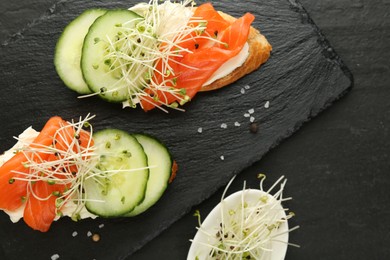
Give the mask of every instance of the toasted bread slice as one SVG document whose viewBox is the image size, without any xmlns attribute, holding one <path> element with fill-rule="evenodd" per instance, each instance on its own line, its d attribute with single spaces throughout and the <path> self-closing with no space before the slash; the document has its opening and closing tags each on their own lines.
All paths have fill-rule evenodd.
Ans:
<svg viewBox="0 0 390 260">
<path fill-rule="evenodd" d="M 265 37 L 255 28 L 251 27 L 248 39 L 249 49 L 249 55 L 243 65 L 237 68 L 232 72 L 228 75 L 217 80 L 213 82 L 208 85 L 202 87 L 200 91 L 209 91 L 218 89 L 223 87 L 236 81 L 240 78 L 250 73 L 259 68 L 261 64 L 265 63 L 268 59 L 272 50 L 272 47 Z M 219 12 L 225 20 L 232 22 L 237 19 L 222 12 Z"/>
</svg>

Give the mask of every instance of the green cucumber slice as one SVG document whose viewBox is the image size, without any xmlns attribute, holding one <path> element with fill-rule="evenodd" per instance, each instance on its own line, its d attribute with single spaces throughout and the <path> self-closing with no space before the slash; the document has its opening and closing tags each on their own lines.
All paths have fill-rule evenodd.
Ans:
<svg viewBox="0 0 390 260">
<path fill-rule="evenodd" d="M 90 9 L 85 11 L 66 26 L 57 42 L 54 57 L 54 65 L 59 76 L 66 86 L 72 90 L 80 94 L 87 94 L 92 93 L 83 78 L 80 66 L 82 48 L 84 40 L 90 26 L 95 20 L 106 12 L 106 10 L 100 9 Z"/>
<path fill-rule="evenodd" d="M 166 146 L 159 141 L 153 137 L 147 135 L 141 134 L 135 134 L 135 136 L 138 141 L 142 146 L 148 158 L 148 163 L 150 172 L 144 199 L 142 203 L 135 207 L 133 211 L 129 212 L 126 216 L 135 216 L 141 214 L 155 204 L 160 198 L 162 196 L 168 185 L 169 179 L 172 173 L 172 166 L 173 162 L 170 154 Z"/>
<path fill-rule="evenodd" d="M 133 92 L 138 92 L 141 84 L 135 79 L 143 75 L 136 69 L 131 71 L 127 68 L 131 66 L 131 60 L 119 58 L 125 55 L 131 55 L 131 51 L 134 51 L 135 44 L 131 44 L 138 36 L 129 32 L 144 18 L 131 11 L 127 10 L 110 10 L 96 20 L 90 28 L 88 33 L 85 38 L 83 46 L 81 62 L 81 67 L 84 78 L 93 93 L 98 93 L 101 98 L 111 102 L 121 102 L 129 99 Z"/>
<path fill-rule="evenodd" d="M 95 133 L 93 136 L 96 148 L 96 153 L 100 155 L 100 161 L 96 167 L 104 172 L 104 176 L 102 176 L 86 179 L 84 185 L 87 211 L 102 217 L 114 217 L 123 215 L 131 211 L 144 200 L 149 173 L 146 154 L 137 139 L 126 132 L 115 129 L 107 129 Z M 118 171 L 114 175 L 111 171 Z"/>
</svg>

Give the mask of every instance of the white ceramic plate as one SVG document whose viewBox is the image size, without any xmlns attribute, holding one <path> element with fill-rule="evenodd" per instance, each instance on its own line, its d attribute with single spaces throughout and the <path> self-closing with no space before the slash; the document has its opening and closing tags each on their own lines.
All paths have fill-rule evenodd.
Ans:
<svg viewBox="0 0 390 260">
<path fill-rule="evenodd" d="M 218 244 L 217 236 L 208 237 L 205 233 L 198 230 L 192 242 L 187 258 L 187 260 L 203 260 L 208 259 L 210 248 L 199 243 L 207 243 Z M 245 200 L 249 205 L 257 202 L 262 197 L 267 196 L 269 200 L 277 200 L 272 196 L 260 190 L 254 189 L 245 189 L 247 190 L 237 192 L 224 199 L 224 210 L 229 210 L 237 207 L 241 203 L 243 194 L 245 199 Z M 283 260 L 285 257 L 287 249 L 288 237 L 288 224 L 286 220 L 275 231 L 274 235 L 279 234 L 276 239 L 270 242 L 272 251 L 268 253 L 267 257 L 264 259 L 277 260 Z M 214 208 L 203 222 L 200 229 L 202 229 L 210 234 L 216 234 L 219 229 L 221 221 L 221 202 Z M 279 202 L 275 208 L 279 214 L 277 218 L 286 218 L 286 214 Z"/>
</svg>

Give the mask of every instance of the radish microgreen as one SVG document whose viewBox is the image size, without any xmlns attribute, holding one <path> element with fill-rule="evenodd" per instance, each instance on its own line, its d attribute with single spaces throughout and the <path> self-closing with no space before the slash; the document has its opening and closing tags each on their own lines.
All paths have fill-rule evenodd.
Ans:
<svg viewBox="0 0 390 260">
<path fill-rule="evenodd" d="M 251 189 L 246 189 L 246 183 L 244 182 L 243 190 L 234 198 L 239 198 L 234 202 L 225 199 L 226 193 L 234 178 L 229 182 L 222 195 L 220 204 L 218 206 L 220 211 L 215 215 L 217 219 L 213 220 L 214 226 L 207 222 L 208 229 L 202 225 L 199 210 L 193 215 L 198 217 L 199 226 L 198 231 L 201 235 L 198 239 L 190 240 L 195 244 L 200 245 L 202 249 L 198 248 L 198 250 L 206 250 L 207 254 L 207 259 L 269 259 L 272 249 L 273 243 L 283 243 L 289 245 L 298 246 L 282 239 L 278 240 L 281 236 L 298 228 L 297 226 L 288 230 L 287 223 L 294 215 L 293 213 L 285 214 L 287 210 L 281 206 L 281 203 L 291 199 L 283 197 L 283 191 L 287 180 L 282 175 L 268 190 L 264 190 L 263 183 L 266 175 L 260 174 L 260 187 L 258 192 L 250 194 Z M 278 190 L 272 196 L 271 191 L 278 185 L 280 185 Z"/>
<path fill-rule="evenodd" d="M 26 158 L 25 167 L 29 169 L 27 173 L 15 171 L 16 175 L 9 181 L 10 185 L 16 181 L 23 181 L 27 182 L 27 197 L 32 196 L 38 200 L 44 201 L 56 196 L 56 215 L 61 216 L 61 210 L 64 206 L 68 207 L 73 204 L 71 218 L 74 220 L 78 220 L 80 216 L 80 212 L 84 209 L 87 195 L 84 186 L 85 181 L 91 178 L 103 187 L 109 185 L 112 177 L 121 172 L 131 172 L 141 169 L 127 169 L 107 170 L 101 163 L 102 160 L 101 155 L 96 152 L 96 147 L 92 138 L 93 126 L 88 122 L 95 117 L 88 115 L 84 118 L 80 118 L 77 122 L 73 121 L 66 124 L 61 125 L 54 135 L 52 140 L 58 140 L 61 144 L 61 149 L 55 146 L 56 142 L 52 145 L 46 146 L 28 143 L 22 140 L 17 138 L 22 144 L 22 148 L 19 148 L 19 152 L 24 153 Z M 45 198 L 35 193 L 33 187 L 38 181 L 42 181 L 50 185 L 61 185 L 59 189 L 54 191 Z M 80 135 L 86 130 L 89 132 L 87 141 L 80 145 Z M 44 160 L 38 156 L 45 154 L 54 154 L 56 159 Z M 125 156 L 131 156 L 130 152 L 126 151 Z M 73 137 L 68 135 L 74 131 Z M 110 156 L 110 154 L 105 154 L 104 157 Z"/>
<path fill-rule="evenodd" d="M 168 0 L 161 3 L 157 0 L 152 0 L 147 4 L 140 4 L 130 9 L 141 16 L 124 23 L 115 24 L 116 37 L 94 38 L 94 44 L 104 45 L 105 54 L 101 64 L 93 64 L 93 68 L 105 67 L 105 72 L 118 80 L 107 91 L 88 94 L 81 97 L 110 94 L 114 96 L 125 89 L 127 94 L 127 100 L 123 102 L 123 107 L 135 107 L 142 102 L 152 103 L 167 113 L 166 107 L 182 110 L 179 106 L 190 101 L 190 97 L 180 88 L 176 88 L 177 75 L 173 66 L 177 65 L 196 70 L 197 68 L 182 63 L 177 59 L 188 53 L 193 53 L 181 45 L 188 41 L 194 41 L 194 37 L 199 38 L 205 38 L 213 42 L 223 44 L 213 35 L 208 35 L 204 33 L 207 26 L 207 21 L 199 17 L 193 17 L 193 8 L 196 4 L 191 0 L 186 0 L 182 2 L 172 3 Z M 178 101 L 170 105 L 166 98 L 169 93 Z"/>
</svg>

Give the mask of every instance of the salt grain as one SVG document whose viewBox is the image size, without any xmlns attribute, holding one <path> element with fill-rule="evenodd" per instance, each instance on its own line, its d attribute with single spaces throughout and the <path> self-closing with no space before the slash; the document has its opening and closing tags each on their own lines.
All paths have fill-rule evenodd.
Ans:
<svg viewBox="0 0 390 260">
<path fill-rule="evenodd" d="M 239 122 L 235 122 L 234 125 L 238 127 L 241 125 Z"/>
<path fill-rule="evenodd" d="M 245 113 L 244 116 L 245 117 L 247 118 L 251 116 L 250 115 L 249 113 Z"/>
<path fill-rule="evenodd" d="M 242 93 L 240 94 L 245 94 L 245 89 L 243 88 L 241 88 L 240 92 Z"/>
<path fill-rule="evenodd" d="M 72 234 L 73 237 L 76 237 L 78 234 L 77 230 L 76 232 L 75 230 Z"/>
<path fill-rule="evenodd" d="M 104 224 L 100 224 L 99 227 L 100 229 L 104 227 Z"/>
<path fill-rule="evenodd" d="M 246 90 L 250 89 L 250 87 L 251 86 L 247 85 L 244 87 Z"/>
<path fill-rule="evenodd" d="M 203 130 L 200 126 L 197 131 L 199 132 L 197 133 L 202 133 Z"/>
<path fill-rule="evenodd" d="M 249 109 L 248 112 L 249 114 L 253 114 L 254 113 L 254 109 L 252 108 L 253 109 Z"/>
<path fill-rule="evenodd" d="M 226 129 L 227 128 L 227 124 L 226 123 L 222 123 L 221 126 L 221 128 Z"/>
<path fill-rule="evenodd" d="M 57 254 L 53 254 L 51 257 L 51 260 L 56 260 L 60 258 L 61 257 Z"/>
<path fill-rule="evenodd" d="M 264 106 L 265 108 L 269 108 L 270 103 L 271 102 L 267 101 Z"/>
<path fill-rule="evenodd" d="M 222 161 L 225 159 L 223 155 L 221 155 L 220 158 Z"/>
<path fill-rule="evenodd" d="M 255 117 L 251 116 L 250 118 L 250 122 L 253 123 L 255 121 Z"/>
<path fill-rule="evenodd" d="M 90 231 L 87 232 L 87 237 L 91 237 L 92 236 L 92 232 Z"/>
</svg>

